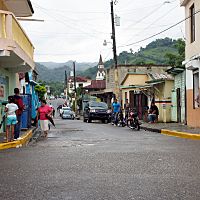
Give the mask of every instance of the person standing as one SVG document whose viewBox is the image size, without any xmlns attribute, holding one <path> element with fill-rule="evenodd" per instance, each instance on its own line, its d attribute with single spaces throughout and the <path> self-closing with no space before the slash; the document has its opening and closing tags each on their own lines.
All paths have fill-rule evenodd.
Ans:
<svg viewBox="0 0 200 200">
<path fill-rule="evenodd" d="M 128 100 L 127 98 L 124 105 L 125 115 L 125 121 L 127 122 L 130 108 L 130 102 L 129 104 Z"/>
<path fill-rule="evenodd" d="M 6 119 L 6 142 L 10 142 L 14 140 L 14 128 L 17 123 L 17 119 L 16 112 L 18 110 L 18 106 L 13 102 L 15 101 L 13 96 L 9 96 L 8 99 L 8 104 L 6 104 L 5 110 L 7 118 Z M 10 134 L 11 136 L 9 137 Z M 11 130 L 11 134 L 10 133 Z"/>
<path fill-rule="evenodd" d="M 117 98 L 116 100 L 115 98 L 113 104 L 112 102 L 113 112 L 114 123 L 116 126 L 118 122 L 117 118 L 118 120 L 118 115 L 120 111 L 121 105 L 117 102 Z"/>
<path fill-rule="evenodd" d="M 49 124 L 48 116 L 51 116 L 53 111 L 53 109 L 49 106 L 47 105 L 46 100 L 41 100 L 41 105 L 38 109 L 37 118 L 37 120 L 40 120 L 40 126 L 42 130 L 44 133 L 44 137 L 47 137 L 49 128 L 48 124 Z"/>
<path fill-rule="evenodd" d="M 18 110 L 16 112 L 17 120 L 17 124 L 15 124 L 14 135 L 14 139 L 18 139 L 20 134 L 21 128 L 22 115 L 24 108 L 24 106 L 22 98 L 20 96 L 20 92 L 18 88 L 15 88 L 14 91 L 14 96 L 13 96 L 15 104 L 17 104 L 18 108 Z"/>
</svg>

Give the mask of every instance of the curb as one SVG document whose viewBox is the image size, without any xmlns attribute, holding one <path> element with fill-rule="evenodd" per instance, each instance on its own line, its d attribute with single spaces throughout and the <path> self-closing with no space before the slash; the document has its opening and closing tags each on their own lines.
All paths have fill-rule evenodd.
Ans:
<svg viewBox="0 0 200 200">
<path fill-rule="evenodd" d="M 152 128 L 141 126 L 141 130 L 142 129 L 146 131 L 149 131 L 159 133 L 163 135 L 171 136 L 176 137 L 188 139 L 195 140 L 200 140 L 200 134 L 196 134 L 185 132 L 184 132 L 173 130 L 164 129 Z"/>
<path fill-rule="evenodd" d="M 157 133 L 161 133 L 161 129 L 155 128 L 150 128 L 142 126 L 141 125 L 141 129 L 142 129 L 146 131 L 156 132 Z"/>
<path fill-rule="evenodd" d="M 33 129 L 29 129 L 31 130 L 26 131 L 26 133 L 24 133 L 21 137 L 21 139 L 16 141 L 5 143 L 0 143 L 0 150 L 2 150 L 12 148 L 18 148 L 24 146 L 26 146 L 31 138 L 33 134 Z"/>
<path fill-rule="evenodd" d="M 196 140 L 200 140 L 200 134 L 194 134 L 185 132 L 181 132 L 173 130 L 161 129 L 161 134 L 171 136 L 183 138 L 188 139 Z"/>
</svg>

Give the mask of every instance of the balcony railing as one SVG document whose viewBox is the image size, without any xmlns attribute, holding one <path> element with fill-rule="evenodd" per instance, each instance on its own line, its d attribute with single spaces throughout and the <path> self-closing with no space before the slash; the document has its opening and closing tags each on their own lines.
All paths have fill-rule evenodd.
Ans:
<svg viewBox="0 0 200 200">
<path fill-rule="evenodd" d="M 21 26 L 15 17 L 13 13 L 5 11 L 0 10 L 0 39 L 4 39 L 11 40 L 15 41 L 26 54 L 33 60 L 34 48 L 30 40 Z"/>
</svg>

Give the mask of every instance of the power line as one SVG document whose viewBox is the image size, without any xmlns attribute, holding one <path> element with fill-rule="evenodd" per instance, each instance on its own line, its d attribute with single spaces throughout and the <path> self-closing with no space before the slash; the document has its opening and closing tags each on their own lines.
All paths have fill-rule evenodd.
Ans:
<svg viewBox="0 0 200 200">
<path fill-rule="evenodd" d="M 160 6 L 160 3 L 158 7 L 157 7 L 149 13 L 139 20 L 134 24 L 132 24 L 128 25 L 125 29 L 127 29 L 131 26 L 134 26 L 141 22 L 145 19 L 152 15 L 153 14 L 161 8 L 164 4 L 163 2 Z"/>
<path fill-rule="evenodd" d="M 44 13 L 52 18 L 58 22 L 63 23 L 61 24 L 67 25 L 66 23 L 64 22 L 67 20 L 62 19 L 64 20 L 60 20 L 56 19 L 56 18 L 55 16 L 51 16 L 48 11 L 48 9 L 44 8 L 37 4 L 37 7 L 44 12 Z M 68 23 L 71 19 L 72 22 L 73 20 L 73 25 L 69 25 L 69 23 L 68 26 L 71 26 L 71 28 L 78 30 L 84 33 L 88 34 L 92 37 L 96 37 L 92 35 L 90 31 L 90 33 L 86 33 L 86 32 L 81 30 L 81 29 L 76 28 L 74 25 L 74 23 L 78 23 L 76 22 L 80 20 L 78 20 L 72 19 L 61 14 L 58 15 L 65 18 L 67 18 L 69 20 Z M 94 29 L 92 29 L 95 33 L 98 33 L 105 34 L 104 32 L 98 31 Z M 90 28 L 93 26 L 90 24 L 88 24 Z M 85 29 L 86 28 L 82 27 L 83 28 Z"/>
<path fill-rule="evenodd" d="M 192 16 L 195 15 L 200 12 L 200 10 L 199 10 L 197 11 L 193 14 L 194 15 L 189 16 L 173 25 L 169 27 L 168 28 L 161 31 L 155 34 L 153 34 L 153 35 L 143 39 L 130 44 L 119 46 L 117 47 L 124 47 L 134 45 L 142 42 L 152 38 L 165 32 L 173 28 L 182 23 L 188 19 Z"/>
<path fill-rule="evenodd" d="M 178 5 L 174 7 L 163 15 L 155 20 L 148 26 L 142 29 L 143 30 L 138 33 L 132 36 L 132 38 L 128 41 L 132 40 L 133 37 L 138 35 L 148 29 L 156 22 L 167 16 L 170 12 L 177 8 Z M 125 42 L 128 43 L 128 42 L 129 41 Z"/>
</svg>

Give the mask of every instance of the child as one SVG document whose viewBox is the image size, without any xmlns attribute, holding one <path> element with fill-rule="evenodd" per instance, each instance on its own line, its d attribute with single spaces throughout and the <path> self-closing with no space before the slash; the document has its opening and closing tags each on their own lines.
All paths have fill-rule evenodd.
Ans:
<svg viewBox="0 0 200 200">
<path fill-rule="evenodd" d="M 5 108 L 6 116 L 7 114 L 6 127 L 6 142 L 13 141 L 14 137 L 14 127 L 16 123 L 17 125 L 17 121 L 16 112 L 18 110 L 18 106 L 13 102 L 15 101 L 13 96 L 9 96 L 8 99 L 8 103 Z M 11 128 L 11 138 L 9 141 L 9 134 Z"/>
</svg>

